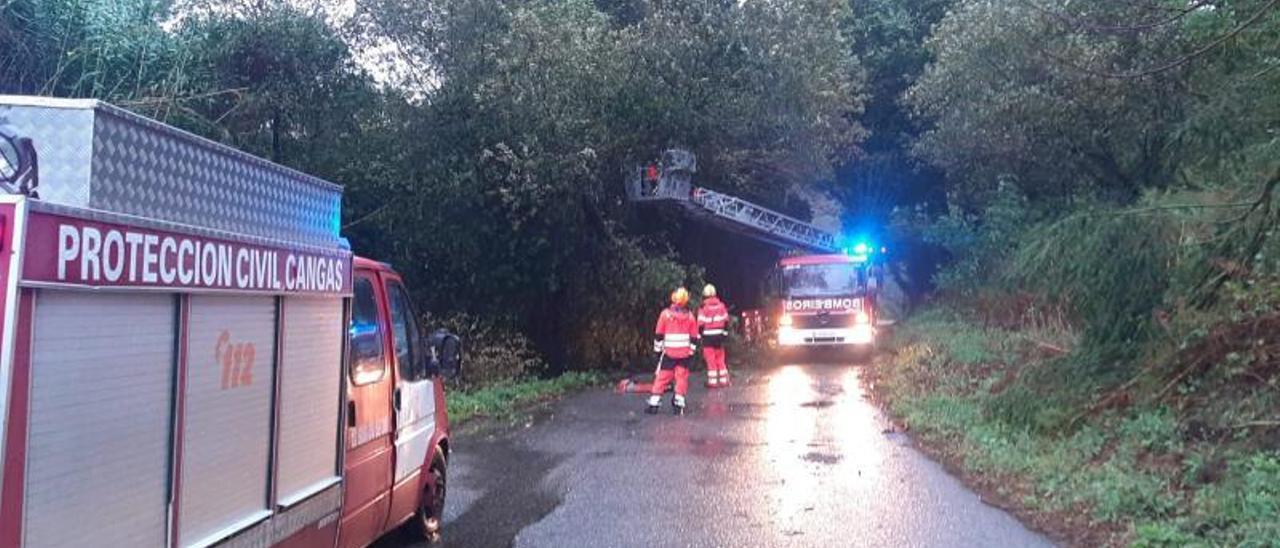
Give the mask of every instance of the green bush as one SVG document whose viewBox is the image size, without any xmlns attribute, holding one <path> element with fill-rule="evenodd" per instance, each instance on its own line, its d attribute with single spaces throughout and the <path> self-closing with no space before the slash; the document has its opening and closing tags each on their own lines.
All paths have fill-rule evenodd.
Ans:
<svg viewBox="0 0 1280 548">
<path fill-rule="evenodd" d="M 451 394 L 447 401 L 450 419 L 455 423 L 460 423 L 475 417 L 488 417 L 502 419 L 518 416 L 527 406 L 554 399 L 571 391 L 594 385 L 600 381 L 600 377 L 596 374 L 588 372 L 569 372 L 551 379 L 540 379 L 526 378 L 498 382 L 484 387 L 465 389 Z"/>
<path fill-rule="evenodd" d="M 491 385 L 513 380 L 525 376 L 537 376 L 545 373 L 546 365 L 530 340 L 515 329 L 465 314 L 457 314 L 444 318 L 435 318 L 428 316 L 423 323 L 432 329 L 445 328 L 462 338 L 464 353 L 463 374 L 457 382 L 464 387 L 474 387 Z"/>
<path fill-rule="evenodd" d="M 947 215 L 924 223 L 923 234 L 924 242 L 942 247 L 952 258 L 952 262 L 936 274 L 935 282 L 939 290 L 967 297 L 976 297 L 997 280 L 1016 242 L 1035 217 L 1023 195 L 1010 183 L 1001 183 L 990 204 L 978 213 L 967 212 L 953 205 Z"/>
<path fill-rule="evenodd" d="M 1100 209 L 1083 211 L 1034 229 L 1020 243 L 1007 274 L 1009 282 L 1067 306 L 1083 319 L 1084 343 L 1100 352 L 1094 357 L 1103 362 L 1131 358 L 1151 334 L 1152 312 L 1165 298 L 1178 239 L 1169 217 L 1129 215 L 1124 210 Z"/>
<path fill-rule="evenodd" d="M 880 385 L 892 410 L 929 444 L 940 444 L 968 470 L 999 479 L 1003 495 L 1017 494 L 1028 509 L 1082 516 L 1113 531 L 1102 544 L 1149 546 L 1280 546 L 1280 458 L 1274 452 L 1273 434 L 1231 426 L 1251 418 L 1272 416 L 1274 386 L 1244 385 L 1205 377 L 1199 385 L 1166 400 L 1150 400 L 1151 391 L 1166 384 L 1131 384 L 1117 394 L 1102 374 L 1085 375 L 1089 351 L 1055 356 L 1038 355 L 1035 344 L 1025 344 L 1024 332 L 986 327 L 948 309 L 932 308 L 902 324 L 892 343 L 896 350 L 880 367 Z M 1209 397 L 1221 401 L 1207 416 L 1188 423 L 1189 407 L 1204 408 Z M 1111 394 L 1119 395 L 1112 405 L 1085 412 Z"/>
</svg>

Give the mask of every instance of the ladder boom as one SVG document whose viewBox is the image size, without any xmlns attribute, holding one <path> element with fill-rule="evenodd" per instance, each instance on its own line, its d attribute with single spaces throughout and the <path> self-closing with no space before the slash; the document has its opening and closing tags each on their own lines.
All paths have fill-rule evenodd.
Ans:
<svg viewBox="0 0 1280 548">
<path fill-rule="evenodd" d="M 680 150 L 670 150 L 663 153 L 660 170 L 656 164 L 636 168 L 629 173 L 626 180 L 627 199 L 637 203 L 652 202 L 676 203 L 694 215 L 715 223 L 725 228 L 783 248 L 799 248 L 828 253 L 837 251 L 836 236 L 808 223 L 731 195 L 692 185 L 692 177 L 696 170 L 696 159 L 691 152 Z"/>
<path fill-rule="evenodd" d="M 820 229 L 811 224 L 727 194 L 696 186 L 692 191 L 691 202 L 718 218 L 747 227 L 767 236 L 766 240 L 825 252 L 836 252 L 835 237 L 830 233 Z"/>
</svg>

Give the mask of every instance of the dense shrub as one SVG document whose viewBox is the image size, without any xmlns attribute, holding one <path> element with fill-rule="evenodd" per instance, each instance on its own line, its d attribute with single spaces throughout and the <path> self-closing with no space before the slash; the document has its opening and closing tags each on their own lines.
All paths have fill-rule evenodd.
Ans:
<svg viewBox="0 0 1280 548">
<path fill-rule="evenodd" d="M 936 275 L 935 284 L 940 291 L 962 297 L 973 298 L 989 289 L 991 284 L 1001 279 L 1000 274 L 1022 234 L 1036 217 L 1030 209 L 1026 199 L 1013 184 L 1001 184 L 990 204 L 978 213 L 967 212 L 954 205 L 946 215 L 924 224 L 923 234 L 925 242 L 942 247 L 954 260 Z"/>
<path fill-rule="evenodd" d="M 444 328 L 462 337 L 464 353 L 463 374 L 457 381 L 462 386 L 483 386 L 512 380 L 529 375 L 539 375 L 545 372 L 546 365 L 530 340 L 515 329 L 465 314 L 457 314 L 442 318 L 427 316 L 422 324 L 433 330 Z"/>
<path fill-rule="evenodd" d="M 1174 249 L 1178 243 L 1176 231 L 1167 216 L 1139 216 L 1112 209 L 1090 209 L 1035 228 L 1025 236 L 1015 252 L 1007 276 L 1008 282 L 1068 306 L 1082 318 L 1085 344 L 1104 351 L 1098 358 L 1126 357 L 1149 337 L 1153 310 L 1164 300 L 1172 272 Z"/>
</svg>

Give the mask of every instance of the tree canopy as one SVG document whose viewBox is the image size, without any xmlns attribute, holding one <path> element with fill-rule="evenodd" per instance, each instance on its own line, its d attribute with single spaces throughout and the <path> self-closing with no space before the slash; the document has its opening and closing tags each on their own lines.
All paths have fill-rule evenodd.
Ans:
<svg viewBox="0 0 1280 548">
<path fill-rule="evenodd" d="M 849 215 L 874 224 L 886 224 L 893 209 L 925 204 L 928 212 L 961 211 L 975 223 L 1012 188 L 1036 211 L 1065 211 L 1079 204 L 1129 204 L 1158 189 L 1255 188 L 1275 163 L 1280 115 L 1280 17 L 1275 0 L 1130 1 L 852 0 L 360 0 L 350 3 L 315 0 L 11 0 L 0 5 L 0 92 L 101 98 L 345 185 L 344 229 L 358 252 L 394 262 L 411 280 L 423 310 L 439 317 L 466 314 L 529 336 L 554 362 L 582 368 L 617 362 L 643 349 L 650 314 L 674 284 L 695 282 L 708 270 L 720 278 L 758 278 L 773 252 L 715 233 L 677 215 L 628 207 L 622 195 L 622 170 L 677 145 L 698 153 L 702 183 L 802 215 L 795 197 L 820 189 L 839 197 Z"/>
<path fill-rule="evenodd" d="M 863 74 L 847 33 L 850 7 L 837 0 L 618 2 L 575 0 L 361 0 L 347 13 L 325 2 L 202 2 L 59 0 L 15 0 L 0 7 L 0 92 L 100 97 L 347 186 L 344 230 L 358 252 L 391 261 L 411 279 L 422 308 L 436 315 L 475 314 L 528 334 L 553 361 L 584 368 L 616 362 L 643 349 L 652 314 L 675 284 L 696 282 L 701 270 L 680 254 L 682 235 L 698 228 L 668 214 L 638 216 L 622 200 L 622 169 L 678 145 L 698 152 L 704 181 L 781 206 L 792 192 L 831 178 L 833 167 L 853 158 L 866 134 L 859 121 L 864 99 Z"/>
<path fill-rule="evenodd" d="M 1276 94 L 1256 87 L 1276 83 L 1273 68 L 1277 53 L 1277 16 L 1274 2 L 1078 2 L 1067 4 L 1037 0 L 1014 2 L 961 0 L 938 25 L 926 44 L 936 58 L 906 94 L 908 104 L 930 127 L 913 146 L 918 155 L 947 172 L 957 199 L 982 201 L 1002 179 L 1011 181 L 1033 198 L 1051 200 L 1099 199 L 1122 203 L 1131 202 L 1144 191 L 1186 184 L 1185 171 L 1230 150 L 1238 151 L 1273 139 L 1257 133 L 1260 126 L 1275 127 L 1274 114 L 1268 119 L 1265 109 L 1274 105 Z"/>
</svg>

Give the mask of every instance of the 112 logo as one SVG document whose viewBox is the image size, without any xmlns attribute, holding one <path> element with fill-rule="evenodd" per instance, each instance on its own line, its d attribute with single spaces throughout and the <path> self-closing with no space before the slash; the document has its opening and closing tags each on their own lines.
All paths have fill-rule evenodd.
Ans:
<svg viewBox="0 0 1280 548">
<path fill-rule="evenodd" d="M 222 390 L 226 390 L 251 386 L 253 381 L 253 370 L 256 354 L 255 345 L 251 342 L 235 343 L 231 342 L 231 333 L 227 330 L 222 330 L 218 338 L 215 347 L 215 362 L 222 366 L 221 383 Z"/>
</svg>

